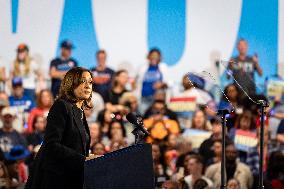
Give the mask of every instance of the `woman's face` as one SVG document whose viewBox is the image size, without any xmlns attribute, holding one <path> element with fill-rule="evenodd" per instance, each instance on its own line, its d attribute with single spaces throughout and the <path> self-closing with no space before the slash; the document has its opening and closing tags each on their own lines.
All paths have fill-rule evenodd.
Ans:
<svg viewBox="0 0 284 189">
<path fill-rule="evenodd" d="M 106 110 L 104 114 L 104 122 L 106 123 L 110 123 L 112 120 L 112 113 L 110 111 Z"/>
<path fill-rule="evenodd" d="M 193 117 L 194 124 L 196 129 L 203 129 L 203 126 L 206 120 L 205 121 L 205 116 L 203 112 L 201 111 L 197 111 L 199 112 L 196 112 L 194 119 Z"/>
<path fill-rule="evenodd" d="M 149 53 L 148 59 L 151 65 L 155 65 L 159 64 L 161 58 L 159 54 L 159 53 L 154 51 L 154 53 L 153 51 L 150 55 Z"/>
<path fill-rule="evenodd" d="M 138 108 L 138 101 L 136 97 L 130 97 L 128 101 L 129 101 L 131 109 L 131 111 L 136 111 Z"/>
<path fill-rule="evenodd" d="M 213 146 L 214 154 L 218 156 L 221 155 L 222 151 L 222 146 L 221 142 L 214 142 Z"/>
<path fill-rule="evenodd" d="M 228 88 L 227 93 L 229 99 L 231 100 L 235 100 L 237 97 L 238 93 L 236 87 L 232 85 L 231 84 Z"/>
<path fill-rule="evenodd" d="M 17 57 L 19 61 L 24 61 L 28 54 L 27 51 L 20 51 L 22 52 L 18 52 Z"/>
<path fill-rule="evenodd" d="M 250 129 L 251 121 L 250 119 L 244 116 L 244 117 L 241 118 L 240 123 L 240 129 L 245 130 L 249 130 Z"/>
<path fill-rule="evenodd" d="M 152 145 L 152 153 L 153 159 L 154 161 L 157 160 L 155 161 L 159 160 L 161 153 L 160 155 L 160 150 L 159 146 L 155 144 L 156 145 Z"/>
<path fill-rule="evenodd" d="M 100 127 L 98 123 L 93 123 L 89 126 L 90 130 L 90 134 L 91 138 L 94 138 L 92 139 L 97 138 L 98 138 L 100 133 Z"/>
<path fill-rule="evenodd" d="M 42 116 L 35 118 L 37 119 L 35 123 L 35 129 L 39 131 L 44 131 L 46 126 L 46 119 Z"/>
<path fill-rule="evenodd" d="M 92 91 L 92 78 L 90 73 L 86 71 L 84 72 L 83 73 L 81 79 L 81 83 L 76 89 L 75 87 L 74 93 L 75 97 L 80 100 L 86 100 L 90 98 Z"/>
<path fill-rule="evenodd" d="M 177 136 L 174 134 L 170 134 L 168 138 L 168 146 L 174 148 L 177 146 Z"/>
<path fill-rule="evenodd" d="M 48 107 L 51 106 L 52 100 L 51 92 L 50 94 L 48 91 L 43 91 L 45 92 L 42 92 L 41 96 L 41 100 L 42 104 L 44 107 Z"/>
<path fill-rule="evenodd" d="M 119 122 L 116 122 L 112 123 L 111 131 L 111 135 L 114 140 L 119 140 L 123 138 L 123 135 L 122 126 Z"/>
<path fill-rule="evenodd" d="M 120 84 L 118 85 L 125 86 L 127 84 L 128 80 L 128 73 L 126 72 L 121 72 L 117 77 L 118 78 L 116 78 L 118 83 Z"/>
<path fill-rule="evenodd" d="M 100 143 L 97 143 L 93 148 L 93 154 L 98 155 L 104 155 L 105 152 L 104 145 Z"/>
</svg>

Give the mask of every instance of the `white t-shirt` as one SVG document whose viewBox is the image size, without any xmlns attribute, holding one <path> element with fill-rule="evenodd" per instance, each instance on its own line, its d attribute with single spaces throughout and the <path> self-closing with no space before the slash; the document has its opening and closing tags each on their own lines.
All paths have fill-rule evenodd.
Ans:
<svg viewBox="0 0 284 189">
<path fill-rule="evenodd" d="M 184 177 L 184 179 L 189 188 L 190 189 L 194 188 L 193 187 L 192 180 L 192 175 L 187 175 L 189 176 Z M 211 180 L 204 176 L 202 176 L 201 179 L 205 180 L 207 182 L 208 186 L 208 187 L 212 188 L 213 186 L 213 182 Z"/>
</svg>

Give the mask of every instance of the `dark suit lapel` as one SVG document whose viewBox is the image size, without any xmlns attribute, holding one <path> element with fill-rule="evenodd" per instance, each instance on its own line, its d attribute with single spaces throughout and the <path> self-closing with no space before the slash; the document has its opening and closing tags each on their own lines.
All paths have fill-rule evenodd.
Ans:
<svg viewBox="0 0 284 189">
<path fill-rule="evenodd" d="M 85 141 L 87 142 L 87 148 L 86 147 L 87 150 L 86 155 L 89 155 L 89 150 L 88 149 L 90 149 L 90 145 L 91 139 L 89 127 L 86 119 L 85 113 L 83 113 L 83 118 L 85 129 L 89 137 L 89 141 Z"/>
<path fill-rule="evenodd" d="M 84 126 L 82 122 L 80 113 L 77 111 L 81 111 L 76 108 L 77 107 L 72 106 L 72 110 L 75 122 L 81 136 L 82 143 L 84 152 L 86 155 L 86 148 L 85 150 L 86 144 L 86 138 L 84 128 L 83 128 Z"/>
</svg>

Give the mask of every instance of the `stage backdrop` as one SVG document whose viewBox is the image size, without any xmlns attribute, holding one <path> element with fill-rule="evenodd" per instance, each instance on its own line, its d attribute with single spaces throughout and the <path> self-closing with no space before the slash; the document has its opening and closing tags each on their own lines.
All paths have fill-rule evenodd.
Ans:
<svg viewBox="0 0 284 189">
<path fill-rule="evenodd" d="M 179 80 L 186 71 L 195 71 L 210 70 L 216 74 L 215 61 L 219 59 L 227 60 L 236 53 L 235 43 L 240 38 L 246 38 L 249 43 L 249 53 L 258 55 L 261 66 L 264 70 L 265 76 L 257 80 L 261 81 L 266 76 L 270 76 L 277 73 L 278 64 L 284 62 L 284 1 L 278 0 L 193 0 L 88 0 L 0 0 L 0 60 L 2 65 L 8 66 L 14 58 L 16 46 L 23 42 L 29 45 L 31 53 L 47 72 L 50 60 L 58 54 L 60 40 L 69 39 L 75 44 L 74 55 L 80 65 L 88 68 L 96 65 L 95 52 L 101 48 L 108 52 L 108 62 L 113 68 L 122 67 L 127 67 L 132 73 L 139 65 L 144 64 L 147 51 L 154 46 L 160 48 L 163 54 L 163 61 L 170 66 L 173 79 Z"/>
</svg>

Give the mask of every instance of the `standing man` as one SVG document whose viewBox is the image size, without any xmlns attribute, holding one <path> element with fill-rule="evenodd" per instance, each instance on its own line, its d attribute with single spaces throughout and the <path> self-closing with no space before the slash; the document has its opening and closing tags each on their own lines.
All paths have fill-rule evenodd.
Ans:
<svg viewBox="0 0 284 189">
<path fill-rule="evenodd" d="M 112 78 L 115 72 L 110 68 L 106 66 L 106 61 L 107 55 L 105 51 L 106 50 L 98 50 L 96 54 L 97 66 L 93 68 L 91 68 L 91 70 L 93 74 L 93 91 L 97 92 L 98 93 L 103 97 L 104 101 L 106 101 L 106 95 L 107 97 L 108 92 L 111 88 L 112 80 Z"/>
<path fill-rule="evenodd" d="M 58 57 L 52 60 L 50 64 L 50 72 L 49 72 L 51 79 L 51 90 L 54 97 L 55 97 L 58 95 L 61 82 L 61 81 L 64 77 L 67 71 L 74 67 L 78 67 L 78 63 L 72 58 L 71 58 L 73 46 L 73 44 L 69 41 L 66 40 L 61 43 L 61 52 L 60 57 Z"/>
<path fill-rule="evenodd" d="M 258 62 L 258 58 L 256 54 L 253 56 L 249 56 L 247 55 L 248 45 L 247 41 L 244 39 L 240 39 L 238 42 L 237 47 L 239 54 L 238 56 L 232 58 L 229 64 L 229 70 L 231 70 L 232 74 L 235 79 L 244 89 L 249 95 L 254 95 L 256 92 L 254 74 L 255 70 L 257 72 L 259 76 L 262 76 L 263 72 Z"/>
</svg>

